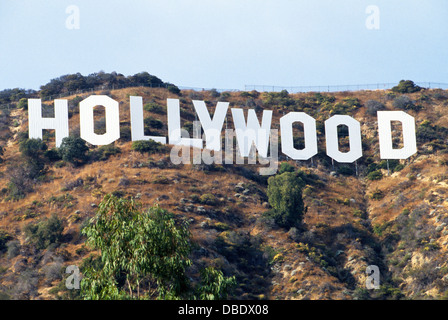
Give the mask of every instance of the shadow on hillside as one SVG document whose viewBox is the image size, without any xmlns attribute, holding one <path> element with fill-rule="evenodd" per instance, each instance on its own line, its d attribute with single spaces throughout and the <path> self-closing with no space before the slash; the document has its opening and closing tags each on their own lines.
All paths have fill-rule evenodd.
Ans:
<svg viewBox="0 0 448 320">
<path fill-rule="evenodd" d="M 389 282 L 390 277 L 387 265 L 384 262 L 384 258 L 381 245 L 368 228 L 355 227 L 352 223 L 347 223 L 339 226 L 333 227 L 327 225 L 316 228 L 312 231 L 309 230 L 304 232 L 295 240 L 306 244 L 306 253 L 315 252 L 310 256 L 319 256 L 321 260 L 315 261 L 327 270 L 331 274 L 337 278 L 351 290 L 365 287 L 365 285 L 358 282 L 354 276 L 354 272 L 365 272 L 365 268 L 357 271 L 355 265 L 377 265 L 380 270 L 383 283 Z"/>
<path fill-rule="evenodd" d="M 233 298 L 238 299 L 261 299 L 266 296 L 270 290 L 271 282 L 271 273 L 268 259 L 261 248 L 261 239 L 244 232 L 234 231 L 227 231 L 219 235 L 215 242 L 216 251 L 224 257 L 230 263 L 222 270 L 229 275 L 235 275 L 238 285 Z"/>
</svg>

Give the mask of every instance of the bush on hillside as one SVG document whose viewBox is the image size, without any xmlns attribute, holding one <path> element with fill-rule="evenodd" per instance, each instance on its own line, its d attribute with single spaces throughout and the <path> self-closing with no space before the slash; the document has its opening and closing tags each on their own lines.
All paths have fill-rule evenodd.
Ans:
<svg viewBox="0 0 448 320">
<path fill-rule="evenodd" d="M 367 179 L 370 180 L 381 180 L 383 177 L 381 170 L 376 170 L 371 172 L 367 175 Z"/>
<path fill-rule="evenodd" d="M 51 217 L 41 221 L 37 223 L 31 223 L 25 226 L 23 231 L 28 239 L 39 249 L 43 249 L 48 248 L 52 244 L 59 244 L 62 239 L 62 233 L 64 229 L 64 223 L 62 219 L 57 216 L 54 213 Z"/>
<path fill-rule="evenodd" d="M 149 153 L 149 154 L 161 152 L 165 152 L 167 147 L 164 145 L 160 143 L 153 140 L 137 140 L 139 141 L 134 141 L 132 144 L 132 150 L 137 151 L 141 153 Z"/>
<path fill-rule="evenodd" d="M 416 105 L 408 96 L 403 95 L 398 97 L 393 100 L 393 106 L 398 109 L 405 110 L 411 110 L 418 111 L 422 108 L 421 107 L 420 105 Z"/>
<path fill-rule="evenodd" d="M 385 110 L 385 106 L 382 103 L 375 100 L 368 100 L 365 105 L 366 107 L 366 112 L 368 115 L 375 116 L 377 115 L 377 111 Z"/>
<path fill-rule="evenodd" d="M 402 93 L 412 93 L 417 92 L 423 89 L 422 87 L 415 85 L 415 83 L 413 81 L 409 80 L 401 80 L 397 86 L 395 86 L 391 89 L 393 92 Z"/>
<path fill-rule="evenodd" d="M 84 164 L 88 159 L 87 153 L 89 149 L 85 141 L 81 138 L 77 136 L 70 136 L 64 138 L 59 148 L 59 153 L 62 159 L 67 162 L 74 164 L 76 166 Z"/>
<path fill-rule="evenodd" d="M 89 153 L 89 159 L 92 161 L 104 161 L 108 160 L 111 156 L 116 155 L 121 153 L 121 149 L 113 144 L 105 145 L 101 146 Z"/>
<path fill-rule="evenodd" d="M 268 185 L 267 194 L 269 199 L 269 203 L 273 209 L 266 214 L 275 220 L 276 224 L 282 227 L 287 228 L 300 226 L 302 222 L 304 214 L 306 210 L 302 198 L 302 190 L 305 184 L 301 178 L 296 173 L 290 172 L 284 172 L 284 173 L 273 176 L 268 179 Z"/>
</svg>

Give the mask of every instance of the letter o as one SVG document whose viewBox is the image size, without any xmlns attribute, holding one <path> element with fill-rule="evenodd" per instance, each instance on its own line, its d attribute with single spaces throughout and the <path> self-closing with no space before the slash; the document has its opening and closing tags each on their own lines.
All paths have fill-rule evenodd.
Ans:
<svg viewBox="0 0 448 320">
<path fill-rule="evenodd" d="M 361 131 L 360 124 L 358 121 L 347 115 L 335 115 L 325 121 L 325 125 L 326 147 L 328 156 L 341 163 L 351 163 L 362 157 L 362 152 Z M 347 125 L 349 132 L 349 137 L 350 151 L 344 153 L 339 150 L 338 133 L 336 128 L 340 125 Z"/>
<path fill-rule="evenodd" d="M 309 159 L 318 153 L 316 126 L 315 119 L 303 112 L 291 112 L 280 118 L 281 142 L 282 152 L 294 160 L 307 160 Z M 294 148 L 292 124 L 295 122 L 299 122 L 303 123 L 305 148 L 301 150 Z"/>
<path fill-rule="evenodd" d="M 119 103 L 106 95 L 97 95 L 95 96 L 90 96 L 79 103 L 80 117 L 80 137 L 92 145 L 106 145 L 111 143 L 120 138 L 119 109 Z M 93 108 L 98 105 L 105 106 L 106 133 L 99 135 L 94 132 L 94 121 Z"/>
</svg>

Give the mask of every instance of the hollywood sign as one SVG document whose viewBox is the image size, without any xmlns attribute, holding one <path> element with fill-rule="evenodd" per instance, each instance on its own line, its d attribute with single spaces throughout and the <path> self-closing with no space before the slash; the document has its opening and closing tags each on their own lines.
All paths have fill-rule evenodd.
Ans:
<svg viewBox="0 0 448 320">
<path fill-rule="evenodd" d="M 218 102 L 212 118 L 204 101 L 193 100 L 193 105 L 206 139 L 186 137 L 181 128 L 180 103 L 178 99 L 167 99 L 167 111 L 168 143 L 175 146 L 188 146 L 220 152 L 222 141 L 221 137 L 225 120 L 229 107 L 229 102 Z M 106 145 L 112 143 L 120 138 L 119 103 L 106 95 L 91 95 L 79 103 L 80 126 L 80 137 L 92 145 Z M 380 159 L 406 159 L 417 152 L 415 125 L 415 118 L 402 111 L 378 111 L 377 115 L 380 152 Z M 280 118 L 281 152 L 294 160 L 308 160 L 318 153 L 316 124 L 316 120 L 304 112 L 290 112 Z M 326 152 L 329 157 L 341 163 L 351 163 L 362 157 L 361 128 L 360 123 L 352 117 L 347 115 L 334 115 L 325 121 Z M 271 130 L 272 110 L 263 110 L 261 123 L 253 109 L 248 110 L 246 119 L 242 108 L 231 108 L 235 134 L 239 152 L 241 157 L 248 157 L 253 144 L 261 157 L 268 157 L 269 142 L 272 137 Z M 54 129 L 56 146 L 59 147 L 63 138 L 68 137 L 69 133 L 68 102 L 64 99 L 54 99 L 54 118 L 42 117 L 41 99 L 28 99 L 29 127 L 29 138 L 42 138 L 42 130 L 47 129 Z M 131 135 L 132 141 L 152 139 L 163 144 L 167 144 L 167 137 L 159 136 L 149 136 L 144 134 L 143 98 L 138 96 L 130 96 L 130 107 Z M 106 132 L 102 134 L 95 134 L 94 129 L 94 110 L 95 106 L 103 106 L 105 110 Z M 298 122 L 303 124 L 304 140 L 304 148 L 300 149 L 295 148 L 293 138 L 293 124 Z M 340 151 L 338 141 L 339 137 L 337 128 L 342 125 L 347 126 L 349 135 L 349 151 L 345 152 Z M 402 148 L 393 148 L 392 127 L 392 121 L 400 122 L 402 126 Z"/>
</svg>

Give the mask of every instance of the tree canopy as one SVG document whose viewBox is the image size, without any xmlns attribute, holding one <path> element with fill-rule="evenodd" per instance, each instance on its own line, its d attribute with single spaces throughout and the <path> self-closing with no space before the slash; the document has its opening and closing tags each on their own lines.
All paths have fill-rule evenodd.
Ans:
<svg viewBox="0 0 448 320">
<path fill-rule="evenodd" d="M 185 298 L 214 299 L 225 298 L 234 284 L 234 278 L 225 278 L 221 272 L 209 267 L 202 272 L 202 281 L 199 287 L 193 288 L 186 274 L 187 268 L 191 266 L 193 262 L 188 257 L 192 249 L 187 221 L 176 221 L 173 214 L 157 206 L 150 207 L 147 211 L 141 212 L 141 206 L 132 199 L 119 198 L 108 194 L 99 205 L 96 215 L 90 220 L 90 224 L 81 231 L 87 236 L 87 244 L 92 248 L 100 251 L 100 257 L 94 262 L 88 264 L 83 270 L 84 276 L 80 286 L 85 299 L 174 299 Z"/>
</svg>

